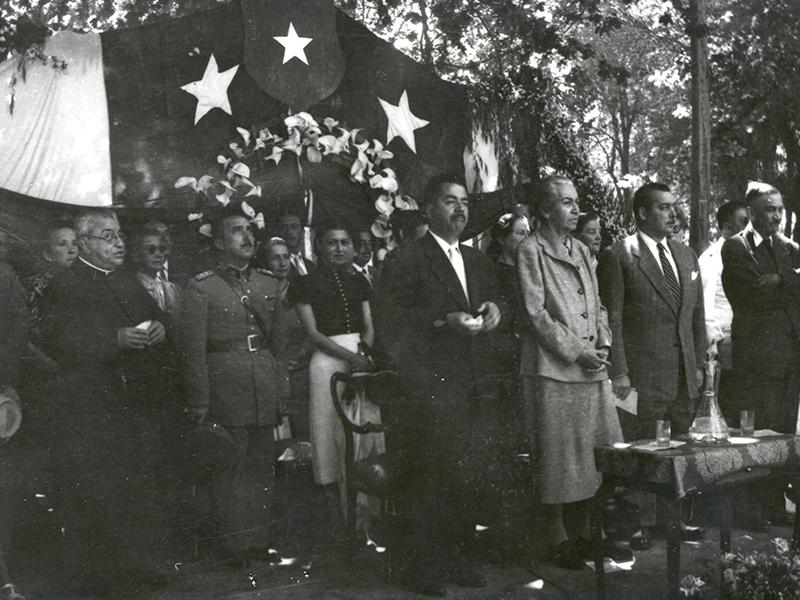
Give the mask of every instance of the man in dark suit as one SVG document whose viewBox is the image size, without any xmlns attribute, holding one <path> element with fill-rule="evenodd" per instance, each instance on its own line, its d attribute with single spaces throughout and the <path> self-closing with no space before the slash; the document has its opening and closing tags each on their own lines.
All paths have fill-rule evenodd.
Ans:
<svg viewBox="0 0 800 600">
<path fill-rule="evenodd" d="M 280 236 L 285 240 L 290 252 L 290 260 L 291 266 L 289 276 L 290 281 L 313 272 L 316 268 L 316 264 L 311 260 L 304 256 L 304 228 L 300 219 L 297 215 L 287 213 L 280 216 L 278 223 Z"/>
<path fill-rule="evenodd" d="M 58 363 L 59 373 L 47 386 L 54 414 L 53 459 L 57 461 L 64 501 L 64 518 L 76 586 L 104 597 L 127 594 L 144 585 L 159 585 L 165 583 L 154 567 L 163 533 L 154 475 L 163 457 L 158 446 L 159 413 L 164 410 L 164 390 L 171 390 L 170 349 L 159 308 L 132 274 L 122 268 L 126 248 L 116 215 L 107 209 L 88 209 L 74 219 L 80 255 L 67 272 L 53 281 L 48 301 L 42 306 L 41 336 L 45 352 Z"/>
<path fill-rule="evenodd" d="M 252 225 L 242 214 L 226 213 L 214 225 L 215 243 L 222 259 L 216 269 L 197 274 L 186 287 L 181 329 L 185 351 L 184 380 L 189 415 L 198 423 L 207 419 L 223 426 L 233 439 L 235 456 L 230 465 L 215 474 L 211 484 L 227 562 L 232 567 L 245 566 L 250 559 L 270 560 L 267 537 L 274 484 L 274 466 L 273 425 L 276 421 L 279 375 L 273 350 L 279 342 L 280 318 L 279 281 L 262 269 L 250 269 L 249 263 L 255 253 L 255 243 Z"/>
<path fill-rule="evenodd" d="M 785 433 L 795 433 L 800 385 L 800 252 L 797 244 L 779 233 L 784 212 L 781 194 L 775 187 L 761 183 L 751 183 L 746 194 L 746 202 L 750 223 L 739 233 L 729 238 L 722 247 L 722 283 L 733 310 L 733 319 L 731 328 L 733 372 L 736 376 L 734 413 L 725 416 L 736 421 L 739 409 L 755 409 L 758 427 Z"/>
<path fill-rule="evenodd" d="M 608 312 L 613 341 L 610 354 L 612 386 L 616 395 L 624 399 L 633 387 L 638 391 L 638 409 L 635 419 L 623 412 L 620 419 L 626 439 L 654 438 L 655 420 L 666 419 L 671 421 L 673 433 L 686 433 L 691 425 L 703 377 L 703 364 L 706 347 L 703 294 L 697 257 L 690 248 L 669 238 L 676 220 L 676 202 L 667 185 L 649 182 L 636 191 L 633 205 L 638 231 L 618 242 L 600 255 L 597 272 L 601 298 Z M 655 524 L 654 504 L 648 500 L 642 524 L 648 526 Z M 632 539 L 632 548 L 650 547 L 645 535 Z"/>
<path fill-rule="evenodd" d="M 409 534 L 404 580 L 415 591 L 429 595 L 445 595 L 444 581 L 478 588 L 486 583 L 459 552 L 475 525 L 470 501 L 477 497 L 474 477 L 487 467 L 482 426 L 488 416 L 479 391 L 486 363 L 487 337 L 501 321 L 501 301 L 492 262 L 480 252 L 458 242 L 467 222 L 469 202 L 463 181 L 458 176 L 433 177 L 426 187 L 423 200 L 430 225 L 429 233 L 401 250 L 386 266 L 381 287 L 384 308 L 392 325 L 386 340 L 396 354 L 400 376 L 409 399 L 407 432 L 415 454 L 407 462 L 413 469 L 408 489 L 413 516 Z"/>
</svg>

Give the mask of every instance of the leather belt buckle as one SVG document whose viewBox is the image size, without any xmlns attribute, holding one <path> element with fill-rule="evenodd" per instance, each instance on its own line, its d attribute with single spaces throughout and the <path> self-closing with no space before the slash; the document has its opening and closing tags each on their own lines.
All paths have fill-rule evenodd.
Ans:
<svg viewBox="0 0 800 600">
<path fill-rule="evenodd" d="M 247 336 L 247 343 L 249 352 L 255 352 L 260 350 L 260 336 L 257 334 L 252 334 Z"/>
</svg>

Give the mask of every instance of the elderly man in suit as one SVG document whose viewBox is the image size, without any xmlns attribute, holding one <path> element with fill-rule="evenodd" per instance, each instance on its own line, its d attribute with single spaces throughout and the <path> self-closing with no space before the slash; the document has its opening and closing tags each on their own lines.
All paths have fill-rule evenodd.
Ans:
<svg viewBox="0 0 800 600">
<path fill-rule="evenodd" d="M 398 356 L 398 370 L 409 400 L 409 434 L 413 441 L 414 456 L 407 463 L 414 466 L 409 488 L 415 520 L 410 530 L 404 581 L 414 590 L 427 595 L 445 595 L 444 581 L 475 588 L 486 583 L 459 551 L 475 525 L 469 500 L 476 497 L 477 484 L 468 480 L 484 470 L 488 461 L 482 427 L 492 410 L 481 402 L 479 390 L 486 361 L 487 337 L 500 323 L 502 302 L 492 263 L 485 255 L 458 242 L 469 216 L 469 201 L 463 180 L 456 176 L 439 176 L 429 180 L 423 199 L 430 226 L 429 233 L 398 251 L 396 258 L 386 264 L 382 289 L 384 307 L 393 324 L 388 342 Z"/>
<path fill-rule="evenodd" d="M 162 457 L 158 443 L 159 414 L 163 409 L 166 390 L 171 390 L 171 349 L 163 323 L 164 315 L 133 275 L 122 267 L 127 248 L 115 213 L 105 209 L 88 209 L 75 217 L 75 227 L 80 253 L 73 265 L 53 280 L 47 302 L 42 305 L 41 337 L 45 351 L 58 363 L 59 373 L 47 386 L 54 414 L 53 457 L 59 463 L 66 533 L 71 542 L 70 559 L 75 563 L 71 577 L 77 587 L 102 597 L 130 594 L 141 585 L 161 585 L 165 581 L 153 566 L 162 534 L 155 484 L 156 474 Z"/>
<path fill-rule="evenodd" d="M 613 340 L 609 358 L 613 390 L 618 397 L 625 398 L 633 387 L 638 391 L 637 415 L 633 419 L 626 413 L 621 413 L 621 422 L 627 439 L 653 438 L 656 419 L 669 419 L 674 433 L 685 433 L 691 425 L 703 378 L 703 361 L 707 347 L 704 316 L 703 292 L 697 257 L 690 248 L 669 238 L 676 221 L 676 202 L 668 186 L 658 183 L 648 183 L 639 188 L 634 195 L 633 205 L 638 231 L 616 243 L 600 256 L 597 270 L 601 298 L 608 311 Z M 648 500 L 642 524 L 648 526 L 655 524 L 654 504 Z M 645 533 L 632 539 L 632 548 L 650 547 Z M 685 537 L 697 537 L 697 530 L 685 530 Z"/>
<path fill-rule="evenodd" d="M 722 247 L 722 283 L 733 310 L 732 333 L 732 361 L 736 380 L 734 409 L 755 409 L 759 427 L 786 433 L 795 433 L 800 385 L 800 251 L 797 244 L 780 233 L 784 210 L 782 196 L 775 187 L 763 183 L 752 183 L 748 188 L 745 201 L 751 222 L 739 233 L 729 238 Z M 739 418 L 737 410 L 727 417 Z"/>
<path fill-rule="evenodd" d="M 249 264 L 256 251 L 252 225 L 243 215 L 226 211 L 213 226 L 215 246 L 222 252 L 217 268 L 195 275 L 186 288 L 181 330 L 185 350 L 184 381 L 189 414 L 197 424 L 207 420 L 223 426 L 233 439 L 235 456 L 231 466 L 216 473 L 211 485 L 224 541 L 226 562 L 233 568 L 245 566 L 250 559 L 272 560 L 267 541 L 274 477 L 273 425 L 276 421 L 280 373 L 273 350 L 279 342 L 281 304 L 278 300 L 280 285 L 277 279 L 266 271 L 250 268 Z"/>
</svg>

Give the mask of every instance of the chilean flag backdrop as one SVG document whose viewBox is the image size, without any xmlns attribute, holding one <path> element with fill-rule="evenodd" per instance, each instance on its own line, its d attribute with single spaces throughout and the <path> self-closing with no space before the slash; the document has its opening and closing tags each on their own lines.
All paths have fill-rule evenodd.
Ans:
<svg viewBox="0 0 800 600">
<path fill-rule="evenodd" d="M 0 109 L 0 188 L 12 193 L 5 197 L 40 199 L 69 205 L 135 207 L 180 205 L 183 192 L 173 187 L 180 176 L 216 175 L 216 155 L 237 137 L 236 127 L 266 127 L 283 134 L 282 120 L 292 112 L 307 110 L 319 121 L 330 115 L 348 128 L 361 128 L 367 136 L 384 142 L 395 155 L 392 162 L 404 191 L 416 197 L 429 176 L 442 171 L 474 173 L 474 155 L 466 151 L 471 133 L 466 89 L 438 78 L 430 68 L 417 63 L 323 0 L 239 0 L 202 13 L 150 25 L 98 34 L 57 33 L 47 40 L 44 52 L 67 61 L 65 72 L 29 60 L 26 79 L 16 83 L 14 110 Z M 347 169 L 323 163 L 305 171 L 303 184 L 314 190 L 316 207 L 332 207 L 341 216 L 369 221 L 374 217 L 361 189 L 347 179 Z M 264 168 L 258 178 L 266 199 L 286 204 L 301 201 L 301 185 L 296 168 L 287 160 L 275 169 Z M 481 191 L 492 191 L 496 185 L 496 162 L 483 145 Z M 185 88 L 209 82 L 218 84 L 209 110 L 197 110 L 202 100 Z M 6 86 L 21 57 L 0 64 L 0 81 Z M 303 40 L 291 53 L 283 42 L 293 34 Z"/>
</svg>

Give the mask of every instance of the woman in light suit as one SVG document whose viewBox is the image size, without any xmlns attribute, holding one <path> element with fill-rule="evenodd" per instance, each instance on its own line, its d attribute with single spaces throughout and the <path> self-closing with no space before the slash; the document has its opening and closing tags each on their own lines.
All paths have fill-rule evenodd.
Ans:
<svg viewBox="0 0 800 600">
<path fill-rule="evenodd" d="M 605 308 L 600 303 L 596 278 L 589 249 L 571 235 L 577 225 L 579 214 L 577 193 L 570 179 L 552 175 L 542 181 L 534 208 L 540 223 L 538 229 L 519 246 L 517 262 L 523 305 L 521 367 L 522 387 L 528 431 L 532 439 L 536 469 L 536 494 L 546 513 L 547 534 L 555 564 L 568 568 L 580 568 L 591 553 L 588 542 L 586 501 L 596 493 L 602 480 L 594 464 L 594 447 L 623 440 L 610 386 L 607 359 L 612 340 Z"/>
</svg>

